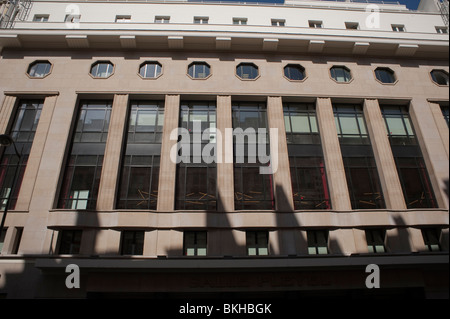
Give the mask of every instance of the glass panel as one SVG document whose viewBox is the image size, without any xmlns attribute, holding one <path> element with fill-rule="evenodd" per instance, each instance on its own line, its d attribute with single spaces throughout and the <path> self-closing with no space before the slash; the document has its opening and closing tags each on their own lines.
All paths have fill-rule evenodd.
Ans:
<svg viewBox="0 0 450 319">
<path fill-rule="evenodd" d="M 317 122 L 317 119 L 315 115 L 314 116 L 310 116 L 311 132 L 314 133 L 319 133 Z"/>
<path fill-rule="evenodd" d="M 105 125 L 105 116 L 106 110 L 95 110 L 89 109 L 91 110 L 87 110 L 86 115 L 84 120 L 84 124 L 83 131 L 102 131 Z"/>
<path fill-rule="evenodd" d="M 302 115 L 298 114 L 300 115 L 291 115 L 292 128 L 292 132 L 295 133 L 310 133 L 309 120 L 307 115 Z"/>
<path fill-rule="evenodd" d="M 258 255 L 260 256 L 264 256 L 268 255 L 268 249 L 266 248 L 258 248 Z"/>
<path fill-rule="evenodd" d="M 155 129 L 155 127 L 157 115 L 155 111 L 142 111 L 142 110 L 138 112 L 136 132 L 144 132 L 142 131 L 149 132 L 153 132 Z"/>
<path fill-rule="evenodd" d="M 403 121 L 401 117 L 396 117 L 390 116 L 386 118 L 386 121 L 389 129 L 389 133 L 392 135 L 407 135 Z"/>
<path fill-rule="evenodd" d="M 360 133 L 358 126 L 357 119 L 353 116 L 341 115 L 340 114 L 339 119 L 341 126 L 342 134 L 352 134 L 359 135 Z"/>
<path fill-rule="evenodd" d="M 384 245 L 375 245 L 375 252 L 378 253 L 385 253 L 385 249 Z"/>
</svg>

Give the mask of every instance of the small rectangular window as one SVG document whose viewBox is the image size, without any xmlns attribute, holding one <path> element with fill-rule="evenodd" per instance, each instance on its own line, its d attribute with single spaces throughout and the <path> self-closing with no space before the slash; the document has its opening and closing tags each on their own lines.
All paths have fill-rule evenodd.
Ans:
<svg viewBox="0 0 450 319">
<path fill-rule="evenodd" d="M 170 16 L 156 16 L 155 19 L 155 23 L 169 23 L 170 21 Z"/>
<path fill-rule="evenodd" d="M 72 23 L 79 23 L 81 19 L 81 15 L 77 15 L 69 14 L 71 15 L 66 15 L 65 18 L 65 22 Z"/>
<path fill-rule="evenodd" d="M 246 234 L 246 238 L 247 252 L 248 256 L 265 256 L 269 255 L 269 233 L 266 231 L 247 231 Z"/>
<path fill-rule="evenodd" d="M 194 24 L 208 24 L 209 22 L 209 17 L 194 17 Z"/>
<path fill-rule="evenodd" d="M 37 14 L 39 15 L 34 15 L 33 22 L 48 22 L 49 18 L 49 15 L 47 14 Z"/>
<path fill-rule="evenodd" d="M 143 231 L 123 231 L 122 233 L 121 244 L 121 255 L 143 255 L 144 240 L 145 232 Z"/>
<path fill-rule="evenodd" d="M 448 127 L 449 125 L 449 120 L 450 114 L 449 110 L 449 106 L 442 105 L 441 107 L 442 113 L 444 117 L 444 119 L 446 120 Z"/>
<path fill-rule="evenodd" d="M 247 25 L 247 20 L 249 19 L 245 18 L 233 18 L 233 24 L 236 25 Z"/>
<path fill-rule="evenodd" d="M 117 23 L 127 23 L 131 22 L 131 16 L 129 15 L 117 15 L 115 21 Z"/>
<path fill-rule="evenodd" d="M 328 246 L 328 231 L 326 230 L 316 230 L 307 232 L 308 252 L 311 255 L 324 255 L 329 253 Z"/>
<path fill-rule="evenodd" d="M 307 21 L 309 22 L 309 27 L 312 28 L 323 28 L 323 23 L 322 21 L 312 20 Z"/>
<path fill-rule="evenodd" d="M 59 248 L 58 253 L 61 254 L 79 254 L 81 245 L 82 231 L 80 230 L 61 230 L 59 236 Z"/>
<path fill-rule="evenodd" d="M 434 27 L 436 28 L 436 32 L 440 34 L 448 34 L 448 28 L 446 27 Z"/>
<path fill-rule="evenodd" d="M 0 253 L 1 255 L 2 251 L 4 245 L 7 229 L 2 229 L 0 232 Z"/>
<path fill-rule="evenodd" d="M 16 227 L 15 229 L 14 240 L 12 249 L 11 253 L 14 254 L 18 254 L 19 247 L 21 242 L 23 231 L 23 227 Z"/>
<path fill-rule="evenodd" d="M 386 234 L 385 230 L 379 229 L 374 229 L 370 230 L 366 230 L 366 237 L 368 248 L 369 253 L 384 253 L 386 252 L 385 243 L 385 238 Z"/>
<path fill-rule="evenodd" d="M 272 19 L 271 22 L 272 26 L 276 26 L 283 27 L 285 26 L 285 20 L 283 19 Z"/>
<path fill-rule="evenodd" d="M 425 245 L 427 246 L 430 252 L 441 251 L 440 236 L 441 238 L 441 231 L 440 229 L 428 228 L 424 228 L 426 229 L 422 229 L 422 233 Z"/>
<path fill-rule="evenodd" d="M 184 233 L 184 256 L 207 256 L 207 231 L 188 231 Z"/>
<path fill-rule="evenodd" d="M 358 30 L 359 28 L 359 23 L 357 22 L 345 22 L 346 29 L 351 30 Z"/>
<path fill-rule="evenodd" d="M 406 32 L 405 26 L 403 25 L 390 25 L 392 26 L 392 30 L 396 32 Z"/>
</svg>

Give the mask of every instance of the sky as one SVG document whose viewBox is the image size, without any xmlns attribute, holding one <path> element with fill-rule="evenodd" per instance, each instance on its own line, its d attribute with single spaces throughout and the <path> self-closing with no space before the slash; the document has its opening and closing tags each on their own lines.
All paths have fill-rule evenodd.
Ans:
<svg viewBox="0 0 450 319">
<path fill-rule="evenodd" d="M 385 0 L 388 2 L 393 2 L 397 1 L 401 3 L 402 4 L 406 4 L 406 5 L 409 9 L 416 10 L 419 4 L 420 0 Z M 284 0 L 242 0 L 240 1 L 253 2 L 258 2 L 263 3 L 261 2 L 276 3 L 284 3 Z M 232 0 L 219 0 L 222 1 L 234 1 Z M 236 1 L 238 0 L 233 0 Z"/>
</svg>

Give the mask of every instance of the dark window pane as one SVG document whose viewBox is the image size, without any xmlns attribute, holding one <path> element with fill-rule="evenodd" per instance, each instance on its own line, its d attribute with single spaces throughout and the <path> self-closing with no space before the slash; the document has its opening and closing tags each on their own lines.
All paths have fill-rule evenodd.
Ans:
<svg viewBox="0 0 450 319">
<path fill-rule="evenodd" d="M 441 229 L 428 228 L 424 228 L 426 229 L 422 229 L 422 233 L 425 245 L 427 246 L 429 251 L 440 251 L 442 250 L 440 242 L 441 233 Z"/>
<path fill-rule="evenodd" d="M 349 191 L 353 209 L 380 209 L 385 207 L 381 186 L 377 171 L 375 165 L 374 157 L 366 157 L 356 158 L 344 157 L 344 163 Z"/>
<path fill-rule="evenodd" d="M 317 255 L 328 254 L 328 231 L 319 230 L 315 230 L 313 231 L 307 231 L 307 233 L 308 253 L 311 255 Z"/>
<path fill-rule="evenodd" d="M 408 208 L 435 208 L 437 207 L 429 178 L 422 158 L 396 158 L 397 166 L 405 197 L 406 203 Z"/>
<path fill-rule="evenodd" d="M 184 256 L 207 256 L 207 232 L 197 231 L 199 232 L 184 232 Z"/>
<path fill-rule="evenodd" d="M 394 83 L 395 81 L 395 77 L 392 71 L 391 71 L 387 69 L 378 69 L 375 71 L 376 77 L 380 82 L 385 83 Z"/>
<path fill-rule="evenodd" d="M 385 231 L 380 229 L 375 229 L 371 230 L 366 230 L 366 237 L 368 248 L 369 253 L 382 253 L 386 252 L 385 243 L 384 245 L 385 239 Z"/>
<path fill-rule="evenodd" d="M 246 231 L 246 240 L 247 252 L 248 256 L 265 256 L 269 255 L 269 235 L 267 231 Z"/>
<path fill-rule="evenodd" d="M 122 233 L 121 255 L 143 255 L 144 241 L 145 232 L 143 231 L 124 231 Z"/>
<path fill-rule="evenodd" d="M 435 70 L 431 72 L 431 73 L 433 81 L 440 85 L 449 85 L 449 76 L 447 72 L 438 70 Z"/>
<path fill-rule="evenodd" d="M 291 175 L 293 191 L 294 205 L 295 209 L 313 210 L 316 209 L 331 209 L 330 204 L 324 164 L 322 158 L 314 158 L 302 157 L 292 158 L 291 156 Z"/>
<path fill-rule="evenodd" d="M 291 80 L 294 80 L 299 81 L 304 79 L 306 75 L 305 74 L 305 69 L 299 65 L 289 65 L 284 68 L 284 73 L 287 78 Z"/>
<path fill-rule="evenodd" d="M 79 254 L 80 252 L 81 243 L 82 231 L 80 230 L 63 230 L 60 234 L 59 241 L 60 239 L 59 248 L 59 254 Z"/>
</svg>

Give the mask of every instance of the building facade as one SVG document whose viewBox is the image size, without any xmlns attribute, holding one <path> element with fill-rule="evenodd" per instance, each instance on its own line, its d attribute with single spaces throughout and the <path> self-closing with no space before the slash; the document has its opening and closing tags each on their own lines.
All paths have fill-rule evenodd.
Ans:
<svg viewBox="0 0 450 319">
<path fill-rule="evenodd" d="M 397 3 L 286 0 L 284 4 L 229 3 L 170 1 L 87 1 L 37 0 L 33 1 L 2 1 L 0 8 L 0 133 L 10 135 L 15 145 L 1 147 L 0 197 L 5 224 L 0 237 L 0 294 L 6 298 L 201 297 L 384 297 L 448 297 L 448 241 L 449 129 L 448 2 L 422 0 L 417 12 Z M 381 288 L 366 288 L 366 266 L 373 264 L 380 267 Z M 80 289 L 66 287 L 66 266 L 74 264 L 80 268 Z"/>
</svg>

